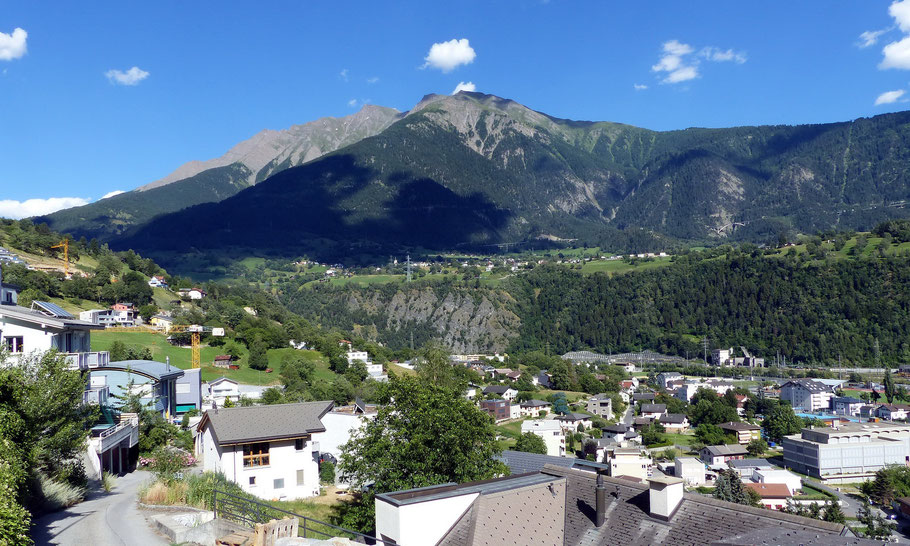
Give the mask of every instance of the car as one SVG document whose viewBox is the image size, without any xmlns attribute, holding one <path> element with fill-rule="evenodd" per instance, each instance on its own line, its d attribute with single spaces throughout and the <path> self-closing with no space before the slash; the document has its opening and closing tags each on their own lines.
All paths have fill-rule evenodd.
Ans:
<svg viewBox="0 0 910 546">
<path fill-rule="evenodd" d="M 322 463 L 326 462 L 334 464 L 337 464 L 337 460 L 335 456 L 330 453 L 320 453 L 320 458 L 319 462 Z"/>
</svg>

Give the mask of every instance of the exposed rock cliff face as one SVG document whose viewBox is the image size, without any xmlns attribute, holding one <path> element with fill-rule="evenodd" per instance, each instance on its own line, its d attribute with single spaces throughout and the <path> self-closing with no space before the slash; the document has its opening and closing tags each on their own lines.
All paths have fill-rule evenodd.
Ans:
<svg viewBox="0 0 910 546">
<path fill-rule="evenodd" d="M 511 296 L 504 291 L 484 290 L 460 290 L 447 287 L 419 287 L 393 291 L 367 288 L 343 292 L 328 292 L 316 296 L 323 302 L 318 316 L 311 317 L 325 325 L 347 329 L 365 337 L 393 345 L 407 345 L 413 332 L 415 344 L 421 344 L 431 339 L 439 339 L 454 353 L 502 352 L 518 334 L 520 319 L 511 308 L 514 302 Z M 305 315 L 317 306 L 306 305 L 294 310 Z"/>
</svg>

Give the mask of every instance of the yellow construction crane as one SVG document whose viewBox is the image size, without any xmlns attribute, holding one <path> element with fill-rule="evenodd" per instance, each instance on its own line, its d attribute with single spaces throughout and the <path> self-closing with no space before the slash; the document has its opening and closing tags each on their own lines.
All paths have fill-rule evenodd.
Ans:
<svg viewBox="0 0 910 546">
<path fill-rule="evenodd" d="M 191 334 L 192 368 L 197 369 L 201 367 L 200 350 L 201 333 L 210 333 L 214 336 L 219 337 L 224 336 L 224 329 L 221 328 L 197 325 L 172 325 L 168 331 L 171 332 L 182 333 L 187 332 Z"/>
<path fill-rule="evenodd" d="M 68 245 L 69 239 L 65 239 L 58 244 L 51 247 L 49 247 L 53 249 L 58 248 L 63 248 L 65 267 L 64 265 L 65 271 L 65 276 L 69 277 L 69 272 L 68 265 L 69 267 L 68 256 Z"/>
</svg>

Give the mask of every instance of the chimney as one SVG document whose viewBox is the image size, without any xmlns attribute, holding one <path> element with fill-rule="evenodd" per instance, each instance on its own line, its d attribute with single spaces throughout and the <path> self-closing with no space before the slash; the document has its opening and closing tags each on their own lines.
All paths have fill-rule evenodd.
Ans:
<svg viewBox="0 0 910 546">
<path fill-rule="evenodd" d="M 683 499 L 684 488 L 682 479 L 678 478 L 665 476 L 649 478 L 650 516 L 667 521 L 673 516 Z"/>
<path fill-rule="evenodd" d="M 599 474 L 598 473 L 596 481 L 596 512 L 595 523 L 596 527 L 601 527 L 604 523 L 605 519 L 606 497 L 606 487 L 603 479 L 603 475 Z"/>
</svg>

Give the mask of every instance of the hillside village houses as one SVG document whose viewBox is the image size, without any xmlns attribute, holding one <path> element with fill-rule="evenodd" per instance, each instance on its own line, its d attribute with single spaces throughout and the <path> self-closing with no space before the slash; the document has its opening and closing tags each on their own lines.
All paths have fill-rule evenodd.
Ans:
<svg viewBox="0 0 910 546">
<path fill-rule="evenodd" d="M 761 427 L 744 422 L 728 422 L 717 425 L 718 427 L 726 433 L 735 435 L 739 444 L 746 445 L 750 443 L 753 440 L 761 438 Z"/>
<path fill-rule="evenodd" d="M 382 382 L 388 381 L 388 375 L 384 373 L 382 364 L 374 364 L 369 358 L 369 354 L 365 351 L 358 351 L 350 350 L 345 354 L 349 365 L 352 365 L 354 362 L 359 361 L 364 363 L 369 378 Z"/>
<path fill-rule="evenodd" d="M 808 379 L 797 379 L 788 381 L 781 385 L 780 399 L 789 402 L 795 410 L 814 411 L 821 409 L 828 409 L 831 405 L 831 401 L 835 396 L 835 386 L 830 385 L 820 380 Z"/>
<path fill-rule="evenodd" d="M 604 419 L 609 420 L 613 418 L 612 401 L 611 395 L 607 394 L 601 394 L 592 397 L 587 400 L 586 407 L 587 412 L 600 417 Z"/>
<path fill-rule="evenodd" d="M 520 417 L 539 417 L 541 412 L 549 412 L 551 407 L 549 402 L 533 399 L 519 403 Z"/>
<path fill-rule="evenodd" d="M 156 276 L 151 277 L 148 282 L 148 285 L 153 288 L 168 288 L 168 284 L 163 276 Z"/>
<path fill-rule="evenodd" d="M 553 419 L 542 420 L 523 421 L 521 425 L 521 434 L 532 433 L 542 437 L 547 448 L 546 454 L 552 456 L 557 456 L 562 457 L 566 455 L 566 441 L 564 429 L 559 422 Z"/>
</svg>

